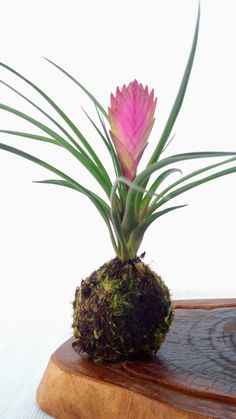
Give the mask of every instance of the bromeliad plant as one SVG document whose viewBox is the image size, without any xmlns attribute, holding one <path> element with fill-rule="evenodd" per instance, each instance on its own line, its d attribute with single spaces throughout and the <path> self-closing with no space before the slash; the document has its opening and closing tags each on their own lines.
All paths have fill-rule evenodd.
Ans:
<svg viewBox="0 0 236 419">
<path fill-rule="evenodd" d="M 185 205 L 163 207 L 166 203 L 181 194 L 206 182 L 228 174 L 236 172 L 236 167 L 227 168 L 196 180 L 195 177 L 236 160 L 236 152 L 189 152 L 162 158 L 162 154 L 166 147 L 174 124 L 182 104 L 191 71 L 197 43 L 199 23 L 198 13 L 193 43 L 180 88 L 163 132 L 145 169 L 137 175 L 137 167 L 145 149 L 153 126 L 156 103 L 153 89 L 151 92 L 136 81 L 117 89 L 115 96 L 111 95 L 111 102 L 108 113 L 87 89 L 62 68 L 50 61 L 58 69 L 84 91 L 96 106 L 100 127 L 86 114 L 108 151 L 114 166 L 116 177 L 114 184 L 99 157 L 79 129 L 56 103 L 34 84 L 12 68 L 2 63 L 0 65 L 24 81 L 43 97 L 65 123 L 66 128 L 58 121 L 20 92 L 5 82 L 1 82 L 34 107 L 54 125 L 54 129 L 18 110 L 0 103 L 0 109 L 22 118 L 41 130 L 42 135 L 2 129 L 1 133 L 9 134 L 49 143 L 62 147 L 74 156 L 90 173 L 97 181 L 104 191 L 109 203 L 57 168 L 34 156 L 23 151 L 5 144 L 0 144 L 0 148 L 30 160 L 56 174 L 58 178 L 39 181 L 43 183 L 59 185 L 73 189 L 87 196 L 100 213 L 108 229 L 116 257 L 94 272 L 77 288 L 73 305 L 73 327 L 75 339 L 74 345 L 87 352 L 92 360 L 98 361 L 113 362 L 150 355 L 159 348 L 170 326 L 173 316 L 173 311 L 169 291 L 159 276 L 146 265 L 137 254 L 147 228 L 158 218 Z M 212 164 L 185 175 L 167 187 L 162 188 L 163 181 L 174 173 L 182 173 L 172 165 L 183 160 L 217 157 L 232 156 L 226 160 Z M 154 181 L 149 187 L 148 182 L 153 174 L 157 175 Z"/>
</svg>

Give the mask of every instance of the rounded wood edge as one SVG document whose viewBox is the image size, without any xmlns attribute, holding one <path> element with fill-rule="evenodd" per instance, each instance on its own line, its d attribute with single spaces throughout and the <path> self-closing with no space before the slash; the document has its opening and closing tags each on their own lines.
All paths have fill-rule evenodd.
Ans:
<svg viewBox="0 0 236 419">
<path fill-rule="evenodd" d="M 198 419 L 218 417 L 213 415 L 208 416 L 209 412 L 200 409 L 199 413 L 184 405 L 183 410 L 181 404 L 174 404 L 167 398 L 151 398 L 148 394 L 144 394 L 136 389 L 136 385 L 129 388 L 118 383 L 114 382 L 109 383 L 97 377 L 86 375 L 86 368 L 80 372 L 76 366 L 75 371 L 68 369 L 63 355 L 61 362 L 58 362 L 58 352 L 62 348 L 60 347 L 51 357 L 46 370 L 37 390 L 36 399 L 41 409 L 46 413 L 58 419 L 112 419 L 129 419 L 133 418 L 142 419 L 147 416 L 150 419 L 157 419 L 155 418 L 168 419 L 178 418 L 185 419 Z M 192 309 L 209 310 L 216 308 L 223 308 L 236 307 L 236 299 L 222 299 L 206 300 L 180 300 L 174 301 L 175 309 L 181 309 L 179 313 L 181 317 L 185 309 L 188 314 Z M 66 345 L 66 341 L 62 346 Z"/>
<path fill-rule="evenodd" d="M 74 374 L 63 370 L 56 364 L 53 354 L 37 390 L 36 399 L 39 406 L 44 412 L 58 419 L 124 419 L 141 419 L 145 418 L 152 419 L 162 418 L 174 419 L 178 418 L 185 419 L 205 419 L 210 417 L 203 415 L 185 411 L 163 402 L 145 396 L 118 385 L 100 381 L 96 379 L 78 373 Z"/>
<path fill-rule="evenodd" d="M 201 299 L 181 300 L 174 300 L 173 302 L 175 310 L 176 309 L 205 309 L 207 310 L 219 308 L 225 308 L 236 307 L 236 298 L 230 298 L 228 299 Z"/>
</svg>

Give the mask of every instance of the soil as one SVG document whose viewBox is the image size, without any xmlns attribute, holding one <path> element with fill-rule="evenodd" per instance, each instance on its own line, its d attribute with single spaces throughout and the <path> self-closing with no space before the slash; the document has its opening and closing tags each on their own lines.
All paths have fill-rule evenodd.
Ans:
<svg viewBox="0 0 236 419">
<path fill-rule="evenodd" d="M 76 289 L 75 298 L 73 305 L 73 328 L 76 341 L 75 345 L 82 351 L 86 352 L 95 362 L 106 362 L 111 363 L 127 360 L 135 360 L 153 357 L 163 341 L 173 318 L 173 310 L 169 291 L 162 279 L 138 257 L 129 261 L 122 261 L 116 258 L 106 263 L 82 282 L 80 287 Z"/>
</svg>

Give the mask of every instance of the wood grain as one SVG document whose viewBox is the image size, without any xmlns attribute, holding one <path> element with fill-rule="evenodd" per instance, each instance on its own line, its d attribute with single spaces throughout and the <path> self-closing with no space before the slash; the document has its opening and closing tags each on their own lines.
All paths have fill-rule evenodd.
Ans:
<svg viewBox="0 0 236 419">
<path fill-rule="evenodd" d="M 68 340 L 53 354 L 37 391 L 37 400 L 40 407 L 47 413 L 58 419 L 189 419 L 217 418 L 228 419 L 236 419 L 236 298 L 227 300 L 199 300 L 175 301 L 175 319 L 165 342 L 162 346 L 155 359 L 149 362 L 128 362 L 112 365 L 97 365 L 87 359 L 86 354 L 80 355 L 72 347 L 73 339 Z"/>
</svg>

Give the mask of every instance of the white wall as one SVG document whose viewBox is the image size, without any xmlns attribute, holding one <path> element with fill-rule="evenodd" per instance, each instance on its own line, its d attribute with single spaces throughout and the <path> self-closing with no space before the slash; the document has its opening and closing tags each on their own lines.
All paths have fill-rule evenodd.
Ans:
<svg viewBox="0 0 236 419">
<path fill-rule="evenodd" d="M 1 59 L 28 77 L 48 93 L 76 122 L 109 167 L 108 157 L 102 145 L 83 114 L 81 105 L 94 117 L 94 107 L 79 89 L 41 58 L 46 56 L 63 66 L 85 84 L 104 105 L 108 107 L 110 91 L 136 78 L 154 88 L 158 99 L 155 128 L 140 168 L 144 167 L 163 128 L 179 85 L 191 44 L 198 2 L 186 0 L 108 1 L 37 1 L 4 2 L 1 9 Z M 1 309 L 17 322 L 28 316 L 28 309 L 32 309 L 34 317 L 67 316 L 69 322 L 74 289 L 82 279 L 114 255 L 105 226 L 90 202 L 76 192 L 54 186 L 34 184 L 32 180 L 52 178 L 52 174 L 29 162 L 0 150 L 0 251 Z M 146 250 L 146 262 L 159 272 L 170 288 L 174 298 L 225 297 L 235 296 L 235 243 L 236 177 L 232 175 L 200 187 L 179 197 L 176 203 L 190 203 L 187 208 L 169 214 L 157 221 L 146 235 L 141 251 Z M 183 108 L 173 131 L 177 135 L 165 155 L 189 151 L 214 150 L 236 150 L 235 105 L 236 90 L 235 77 L 236 70 L 235 49 L 236 30 L 235 23 L 235 0 L 203 0 L 199 42 L 195 62 Z M 82 183 L 99 193 L 100 189 L 85 171 L 72 157 L 50 145 L 0 134 L 0 141 L 23 149 L 42 158 L 74 176 Z M 24 111 L 46 122 L 36 111 L 4 86 L 0 86 L 1 101 Z M 30 88 L 2 68 L 0 78 L 12 84 L 48 110 L 49 106 Z M 0 128 L 39 132 L 26 122 L 0 111 Z M 191 161 L 180 166 L 185 173 L 208 163 L 208 161 Z"/>
</svg>

